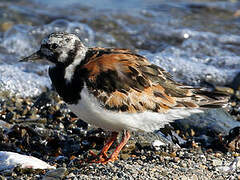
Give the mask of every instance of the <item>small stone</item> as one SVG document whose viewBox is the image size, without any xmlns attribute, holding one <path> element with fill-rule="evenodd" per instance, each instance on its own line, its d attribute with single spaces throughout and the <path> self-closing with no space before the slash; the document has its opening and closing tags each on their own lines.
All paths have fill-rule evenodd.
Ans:
<svg viewBox="0 0 240 180">
<path fill-rule="evenodd" d="M 134 142 L 132 141 L 130 141 L 129 144 L 128 144 L 123 148 L 121 152 L 126 153 L 131 153 L 136 147 Z"/>
<path fill-rule="evenodd" d="M 146 156 L 141 156 L 141 159 L 144 160 L 146 159 Z"/>
<path fill-rule="evenodd" d="M 153 141 L 152 145 L 154 149 L 158 151 L 158 149 L 159 151 L 161 146 L 165 146 L 166 144 L 159 140 L 154 140 L 156 141 Z"/>
<path fill-rule="evenodd" d="M 63 123 L 59 123 L 59 127 L 60 129 L 64 129 L 64 127 Z"/>
<path fill-rule="evenodd" d="M 14 24 L 14 23 L 10 21 L 5 21 L 7 22 L 3 22 L 1 25 L 1 29 L 2 31 L 6 31 L 10 29 Z"/>
<path fill-rule="evenodd" d="M 177 165 L 173 164 L 172 168 L 177 169 L 179 167 Z"/>
<path fill-rule="evenodd" d="M 202 169 L 207 169 L 208 167 L 202 164 L 201 164 L 198 166 Z"/>
<path fill-rule="evenodd" d="M 161 175 L 163 176 L 167 176 L 168 172 L 166 170 L 162 170 L 164 171 L 161 171 Z"/>
<path fill-rule="evenodd" d="M 238 91 L 237 90 L 235 94 L 236 96 L 240 101 L 240 90 L 239 90 Z"/>
<path fill-rule="evenodd" d="M 180 158 L 178 157 L 174 157 L 173 159 L 173 163 L 174 162 L 176 163 L 180 161 Z"/>
<path fill-rule="evenodd" d="M 192 141 L 192 147 L 194 148 L 198 148 L 199 147 L 197 143 L 194 141 Z"/>
<path fill-rule="evenodd" d="M 205 154 L 204 156 L 203 154 L 199 156 L 199 159 L 201 159 L 201 161 L 205 163 L 206 161 L 206 159 Z"/>
<path fill-rule="evenodd" d="M 232 156 L 233 155 L 235 157 L 239 157 L 240 155 L 240 153 L 236 152 L 233 152 Z"/>
<path fill-rule="evenodd" d="M 196 176 L 195 173 L 192 177 L 192 180 L 198 180 L 197 174 Z"/>
<path fill-rule="evenodd" d="M 184 156 L 184 152 L 182 151 L 181 151 L 177 154 L 179 154 L 179 157 L 183 157 Z"/>
<path fill-rule="evenodd" d="M 233 102 L 231 102 L 231 106 L 236 106 L 237 104 L 235 101 Z"/>
<path fill-rule="evenodd" d="M 67 159 L 67 157 L 59 155 L 59 157 L 58 155 L 55 159 L 55 161 L 59 161 Z"/>
<path fill-rule="evenodd" d="M 220 92 L 228 94 L 234 94 L 234 90 L 231 88 L 227 87 L 223 87 L 217 86 L 215 90 L 219 92 Z"/>
<path fill-rule="evenodd" d="M 8 130 L 12 127 L 12 125 L 4 121 L 0 120 L 0 128 L 1 128 L 7 131 Z"/>
<path fill-rule="evenodd" d="M 212 159 L 212 165 L 214 166 L 218 166 L 222 165 L 222 161 L 218 159 L 214 159 L 213 161 Z"/>
<path fill-rule="evenodd" d="M 176 157 L 176 152 L 173 152 L 171 153 L 170 154 L 171 157 Z"/>
<path fill-rule="evenodd" d="M 183 162 L 182 161 L 180 165 L 184 168 L 186 168 L 187 167 L 187 163 Z"/>
<path fill-rule="evenodd" d="M 71 173 L 66 176 L 67 180 L 69 178 L 73 178 L 77 176 L 73 173 Z"/>
<path fill-rule="evenodd" d="M 120 179 L 116 176 L 115 176 L 111 179 L 116 180 Z"/>
<path fill-rule="evenodd" d="M 42 180 L 58 180 L 63 178 L 64 177 L 67 170 L 66 168 L 57 168 L 57 169 L 49 171 L 46 173 Z"/>
<path fill-rule="evenodd" d="M 127 154 L 123 153 L 125 154 L 120 154 L 120 158 L 124 160 L 127 160 L 130 156 L 131 155 Z"/>
<path fill-rule="evenodd" d="M 179 177 L 181 178 L 179 179 L 184 180 L 188 180 L 188 178 L 184 175 L 183 175 Z"/>
<path fill-rule="evenodd" d="M 215 157 L 219 157 L 217 158 L 222 157 L 222 153 L 218 152 L 216 152 L 215 155 Z"/>
<path fill-rule="evenodd" d="M 195 136 L 195 132 L 192 128 L 190 131 L 190 134 L 192 137 Z"/>
<path fill-rule="evenodd" d="M 234 158 L 236 159 L 234 160 L 236 163 L 236 167 L 239 168 L 240 168 L 240 157 L 236 157 L 238 158 Z"/>
<path fill-rule="evenodd" d="M 171 158 L 169 156 L 165 156 L 164 159 L 164 161 L 169 161 Z"/>
</svg>

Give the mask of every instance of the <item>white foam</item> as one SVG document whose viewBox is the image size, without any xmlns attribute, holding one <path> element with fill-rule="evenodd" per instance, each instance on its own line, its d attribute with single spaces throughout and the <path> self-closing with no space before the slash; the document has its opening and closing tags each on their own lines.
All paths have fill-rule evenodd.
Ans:
<svg viewBox="0 0 240 180">
<path fill-rule="evenodd" d="M 175 79 L 189 85 L 198 85 L 202 82 L 207 82 L 223 86 L 229 84 L 240 71 L 240 57 L 233 52 L 227 49 L 232 44 L 236 44 L 239 39 L 240 41 L 240 36 L 234 35 L 218 35 L 213 33 L 207 32 L 199 32 L 187 29 L 186 30 L 182 29 L 183 30 L 173 30 L 166 32 L 165 36 L 170 36 L 174 34 L 177 37 L 183 37 L 183 43 L 179 46 L 170 46 L 166 47 L 163 51 L 150 54 L 149 52 L 145 54 L 153 63 L 163 68 L 167 71 L 171 73 Z M 188 38 L 184 38 L 186 34 L 188 34 Z"/>
<path fill-rule="evenodd" d="M 33 97 L 39 95 L 44 87 L 50 87 L 51 84 L 49 78 L 45 76 L 40 76 L 33 72 L 27 72 L 26 68 L 23 66 L 19 67 L 21 66 L 2 64 L 4 65 L 0 65 L 0 86 L 1 92 L 6 91 L 13 95 L 25 97 Z"/>
</svg>

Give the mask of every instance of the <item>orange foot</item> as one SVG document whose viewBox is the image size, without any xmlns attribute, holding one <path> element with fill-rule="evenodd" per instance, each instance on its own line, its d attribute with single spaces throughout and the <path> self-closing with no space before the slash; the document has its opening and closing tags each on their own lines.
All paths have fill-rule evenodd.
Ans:
<svg viewBox="0 0 240 180">
<path fill-rule="evenodd" d="M 130 134 L 127 130 L 126 132 L 120 143 L 116 148 L 110 157 L 108 159 L 107 152 L 113 143 L 116 139 L 118 134 L 118 132 L 112 132 L 112 134 L 110 138 L 99 154 L 100 155 L 96 155 L 94 152 L 90 151 L 89 150 L 90 154 L 96 159 L 90 161 L 90 162 L 97 163 L 107 164 L 109 162 L 113 162 L 117 160 L 118 160 L 118 155 L 121 150 L 126 144 L 128 141 L 130 137 Z"/>
</svg>

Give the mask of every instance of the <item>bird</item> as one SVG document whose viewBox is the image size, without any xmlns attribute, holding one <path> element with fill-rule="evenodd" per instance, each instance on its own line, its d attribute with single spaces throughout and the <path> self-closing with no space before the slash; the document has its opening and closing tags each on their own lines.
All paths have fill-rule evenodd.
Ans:
<svg viewBox="0 0 240 180">
<path fill-rule="evenodd" d="M 53 32 L 41 41 L 41 45 L 39 50 L 29 56 L 22 59 L 21 62 L 45 60 L 50 62 L 54 65 L 49 67 L 49 75 L 53 86 L 59 95 L 65 102 L 71 111 L 84 121 L 103 129 L 111 132 L 111 135 L 102 149 L 96 157 L 95 163 L 104 163 L 113 162 L 118 159 L 119 152 L 127 143 L 133 131 L 153 132 L 176 120 L 184 118 L 196 113 L 202 113 L 205 108 L 220 108 L 227 102 L 226 97 L 218 94 L 214 94 L 201 89 L 185 85 L 175 81 L 170 73 L 169 73 L 162 68 L 152 63 L 145 57 L 127 49 L 113 48 L 91 47 L 85 46 L 77 35 L 65 32 Z M 123 136 L 121 141 L 110 156 L 107 155 L 108 150 L 117 139 L 119 133 L 123 132 Z"/>
</svg>

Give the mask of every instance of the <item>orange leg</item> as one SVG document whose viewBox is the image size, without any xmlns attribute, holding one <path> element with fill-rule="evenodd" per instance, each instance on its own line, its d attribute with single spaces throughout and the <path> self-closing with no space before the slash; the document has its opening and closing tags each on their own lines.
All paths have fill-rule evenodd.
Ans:
<svg viewBox="0 0 240 180">
<path fill-rule="evenodd" d="M 96 155 L 94 152 L 90 151 L 88 152 L 92 155 L 99 158 L 99 160 L 93 160 L 92 162 L 98 163 L 105 162 L 108 157 L 107 154 L 107 152 L 113 143 L 117 138 L 118 134 L 118 132 L 112 132 L 112 133 L 109 139 L 102 149 L 100 153 L 98 154 L 100 155 Z"/>
<path fill-rule="evenodd" d="M 116 148 L 109 159 L 107 159 L 103 162 L 101 163 L 105 164 L 109 162 L 109 161 L 114 162 L 116 160 L 118 160 L 118 155 L 124 146 L 125 146 L 129 139 L 131 135 L 130 134 L 127 130 L 126 133 L 122 139 L 120 143 Z"/>
</svg>

